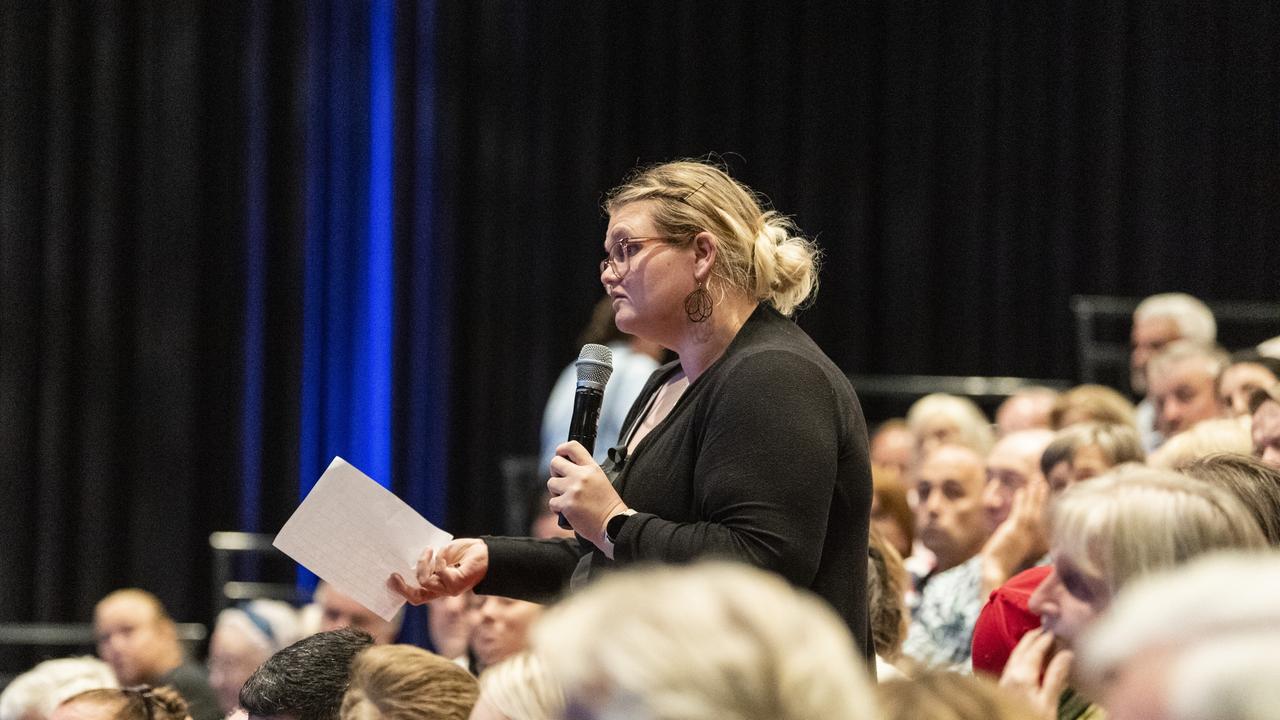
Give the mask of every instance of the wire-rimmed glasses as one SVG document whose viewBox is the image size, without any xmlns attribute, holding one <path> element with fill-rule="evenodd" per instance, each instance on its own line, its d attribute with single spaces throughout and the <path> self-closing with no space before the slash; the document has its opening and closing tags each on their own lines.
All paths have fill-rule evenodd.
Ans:
<svg viewBox="0 0 1280 720">
<path fill-rule="evenodd" d="M 676 239 L 669 236 L 637 236 L 635 237 L 624 237 L 616 240 L 609 249 L 606 259 L 601 261 L 599 268 L 602 275 L 607 265 L 611 269 L 615 277 L 619 280 L 623 279 L 629 271 L 630 260 L 636 255 L 644 242 L 655 240 L 672 241 Z"/>
</svg>

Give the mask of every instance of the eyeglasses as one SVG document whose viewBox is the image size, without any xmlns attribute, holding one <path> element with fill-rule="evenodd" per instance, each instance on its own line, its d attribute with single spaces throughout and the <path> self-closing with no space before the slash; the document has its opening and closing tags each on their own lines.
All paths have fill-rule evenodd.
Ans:
<svg viewBox="0 0 1280 720">
<path fill-rule="evenodd" d="M 642 236 L 640 237 L 626 237 L 616 240 L 609 250 L 606 259 L 600 262 L 599 271 L 603 274 L 607 266 L 611 269 L 618 280 L 624 279 L 629 270 L 630 260 L 638 253 L 640 245 L 651 240 L 662 240 L 673 241 L 677 239 L 669 236 Z"/>
</svg>

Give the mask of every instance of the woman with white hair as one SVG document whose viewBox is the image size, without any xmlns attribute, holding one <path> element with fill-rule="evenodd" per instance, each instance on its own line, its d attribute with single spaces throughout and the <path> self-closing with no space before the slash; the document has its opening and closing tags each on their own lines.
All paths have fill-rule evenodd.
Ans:
<svg viewBox="0 0 1280 720">
<path fill-rule="evenodd" d="M 100 659 L 85 656 L 53 659 L 44 661 L 13 679 L 0 694 L 0 720 L 45 720 L 59 704 L 69 698 L 87 690 L 119 688 L 119 684 L 110 666 Z"/>
<path fill-rule="evenodd" d="M 591 719 L 634 718 L 648 720 L 796 720 L 818 718 L 865 720 L 877 717 L 874 688 L 846 629 L 830 608 L 811 594 L 793 588 L 775 576 L 740 564 L 704 563 L 681 567 L 654 567 L 610 575 L 548 610 L 534 631 L 533 649 L 562 686 L 570 718 Z"/>
<path fill-rule="evenodd" d="M 294 643 L 301 637 L 300 623 L 297 611 L 290 605 L 281 601 L 258 599 L 239 606 L 225 609 L 218 615 L 210 641 L 208 660 L 209 681 L 223 713 L 229 713 L 237 707 L 240 689 L 252 673 L 275 652 Z"/>
</svg>

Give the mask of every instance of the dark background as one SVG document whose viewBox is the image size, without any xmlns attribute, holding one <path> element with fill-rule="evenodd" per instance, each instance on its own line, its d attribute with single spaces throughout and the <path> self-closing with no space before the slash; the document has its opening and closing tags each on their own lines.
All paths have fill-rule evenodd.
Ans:
<svg viewBox="0 0 1280 720">
<path fill-rule="evenodd" d="M 1082 292 L 1136 297 L 1177 289 L 1211 300 L 1280 300 L 1280 121 L 1280 11 L 1270 2 L 968 2 L 964 3 L 554 2 L 396 2 L 395 197 L 397 312 L 421 318 L 420 255 L 411 228 L 429 222 L 433 244 L 432 322 L 398 326 L 394 488 L 403 493 L 418 438 L 421 396 L 408 389 L 429 372 L 450 390 L 434 421 L 447 431 L 447 526 L 458 535 L 491 531 L 502 521 L 499 459 L 534 452 L 542 404 L 599 292 L 601 194 L 638 164 L 711 154 L 815 236 L 826 252 L 817 302 L 798 321 L 851 374 L 1007 375 L 1072 380 L 1076 375 L 1069 297 Z M 157 592 L 180 620 L 210 622 L 209 531 L 236 528 L 247 455 L 262 479 L 261 530 L 276 530 L 297 503 L 307 158 L 336 148 L 307 146 L 308 94 L 316 88 L 317 19 L 346 4 L 159 2 L 3 2 L 0 13 L 0 621 L 87 621 L 94 601 L 116 586 L 141 585 Z M 244 431 L 245 315 L 249 256 L 260 258 L 265 278 L 262 427 Z"/>
</svg>

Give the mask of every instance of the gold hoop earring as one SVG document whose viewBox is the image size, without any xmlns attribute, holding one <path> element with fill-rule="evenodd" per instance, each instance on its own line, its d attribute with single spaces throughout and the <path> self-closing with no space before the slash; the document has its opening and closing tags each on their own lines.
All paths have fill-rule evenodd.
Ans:
<svg viewBox="0 0 1280 720">
<path fill-rule="evenodd" d="M 689 320 L 694 323 L 703 323 L 713 314 L 713 304 L 709 293 L 705 288 L 702 282 L 699 282 L 697 288 L 689 293 L 684 300 L 684 310 Z"/>
</svg>

